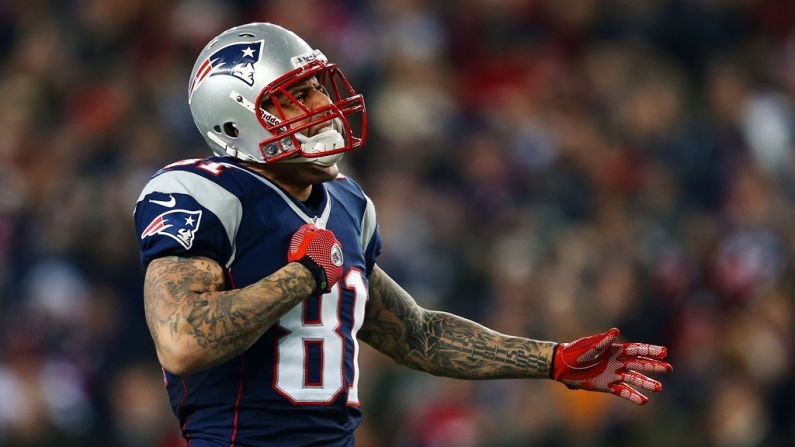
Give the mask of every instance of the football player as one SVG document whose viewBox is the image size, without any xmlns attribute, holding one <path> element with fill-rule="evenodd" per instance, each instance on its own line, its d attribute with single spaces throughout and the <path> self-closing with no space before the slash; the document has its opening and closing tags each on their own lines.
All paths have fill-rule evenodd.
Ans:
<svg viewBox="0 0 795 447">
<path fill-rule="evenodd" d="M 152 177 L 139 196 L 134 213 L 142 261 L 146 268 L 144 299 L 146 318 L 163 371 L 172 407 L 191 446 L 351 446 L 360 420 L 357 353 L 360 339 L 404 366 L 437 375 L 464 379 L 551 378 L 575 388 L 612 393 L 639 405 L 648 400 L 640 390 L 660 391 L 661 384 L 643 374 L 671 371 L 664 347 L 639 343 L 617 343 L 617 328 L 566 344 L 504 335 L 458 316 L 423 308 L 375 263 L 382 245 L 374 205 L 355 181 L 340 174 L 336 165 L 345 152 L 364 146 L 366 136 L 366 111 L 362 96 L 356 93 L 338 67 L 294 33 L 271 23 L 253 23 L 229 29 L 212 40 L 199 54 L 189 81 L 188 102 L 196 125 L 215 155 L 207 158 L 180 161 L 164 167 Z"/>
</svg>

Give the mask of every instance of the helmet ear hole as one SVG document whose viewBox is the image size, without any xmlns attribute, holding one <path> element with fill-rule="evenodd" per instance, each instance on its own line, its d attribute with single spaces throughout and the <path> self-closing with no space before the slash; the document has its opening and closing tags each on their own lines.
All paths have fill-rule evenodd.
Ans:
<svg viewBox="0 0 795 447">
<path fill-rule="evenodd" d="M 233 138 L 237 138 L 239 135 L 239 131 L 235 124 L 232 122 L 227 122 L 223 124 L 223 131 L 226 136 Z"/>
<path fill-rule="evenodd" d="M 216 125 L 213 128 L 217 133 L 221 133 L 221 129 L 220 125 Z"/>
</svg>

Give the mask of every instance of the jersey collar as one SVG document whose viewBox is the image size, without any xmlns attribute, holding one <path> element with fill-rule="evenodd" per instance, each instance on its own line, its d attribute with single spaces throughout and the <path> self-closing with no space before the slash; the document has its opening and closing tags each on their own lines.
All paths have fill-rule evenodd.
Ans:
<svg viewBox="0 0 795 447">
<path fill-rule="evenodd" d="M 293 197 L 277 184 L 266 177 L 248 168 L 232 163 L 226 162 L 222 162 L 223 165 L 233 168 L 238 169 L 251 175 L 276 192 L 299 217 L 307 223 L 313 224 L 320 228 L 326 228 L 330 214 L 332 205 L 328 190 L 323 183 L 312 186 L 321 188 L 323 192 L 320 203 L 316 211 L 312 211 L 304 204 Z"/>
</svg>

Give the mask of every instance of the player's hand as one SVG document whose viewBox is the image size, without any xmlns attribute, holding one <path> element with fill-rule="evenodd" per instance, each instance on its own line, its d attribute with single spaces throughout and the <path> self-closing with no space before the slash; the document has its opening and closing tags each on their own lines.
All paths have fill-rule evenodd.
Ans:
<svg viewBox="0 0 795 447">
<path fill-rule="evenodd" d="M 613 343 L 620 333 L 618 329 L 614 328 L 604 333 L 582 338 L 570 343 L 559 344 L 555 349 L 554 354 L 552 377 L 572 389 L 581 389 L 611 393 L 640 405 L 645 404 L 649 399 L 633 387 L 656 392 L 662 391 L 661 383 L 640 373 L 666 373 L 672 371 L 672 365 L 661 360 L 667 356 L 666 347 L 639 343 Z"/>
<path fill-rule="evenodd" d="M 328 292 L 335 283 L 339 281 L 342 274 L 343 255 L 340 243 L 330 230 L 319 228 L 311 224 L 304 224 L 293 234 L 288 251 L 288 262 L 299 262 L 307 268 L 315 279 L 316 288 L 313 294 L 320 292 Z"/>
</svg>

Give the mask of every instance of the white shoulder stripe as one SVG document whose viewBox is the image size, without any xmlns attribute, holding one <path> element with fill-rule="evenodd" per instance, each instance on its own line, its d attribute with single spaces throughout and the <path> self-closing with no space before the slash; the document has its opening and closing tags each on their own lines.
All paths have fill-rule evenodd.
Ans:
<svg viewBox="0 0 795 447">
<path fill-rule="evenodd" d="M 372 201 L 366 194 L 365 197 L 367 202 L 361 223 L 361 237 L 360 241 L 362 250 L 366 250 L 374 235 L 377 225 L 376 211 Z"/>
<path fill-rule="evenodd" d="M 235 242 L 237 233 L 242 217 L 242 204 L 236 196 L 217 184 L 197 174 L 184 171 L 168 171 L 154 178 L 145 186 L 137 201 L 139 202 L 152 192 L 185 194 L 189 195 L 203 207 L 209 210 L 221 221 L 232 249 L 232 253 L 226 264 L 227 269 L 234 260 L 236 248 Z"/>
</svg>

